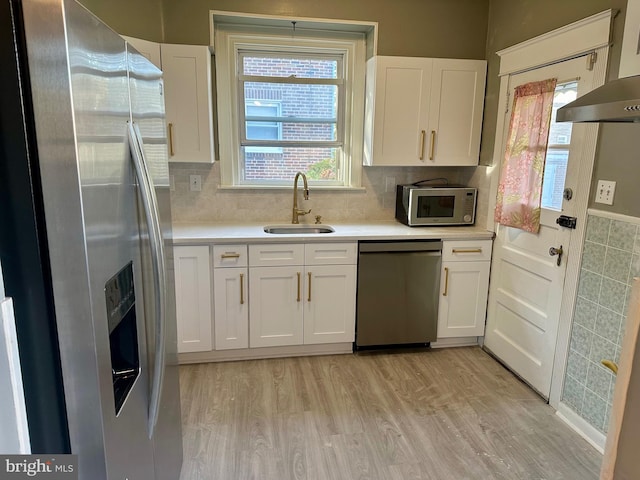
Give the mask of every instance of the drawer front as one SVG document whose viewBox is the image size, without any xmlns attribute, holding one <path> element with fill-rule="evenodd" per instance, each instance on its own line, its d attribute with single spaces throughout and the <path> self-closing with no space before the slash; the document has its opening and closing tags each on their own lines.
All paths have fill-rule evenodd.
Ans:
<svg viewBox="0 0 640 480">
<path fill-rule="evenodd" d="M 305 265 L 326 265 L 357 264 L 357 243 L 353 242 L 349 243 L 331 243 L 305 244 Z"/>
<path fill-rule="evenodd" d="M 295 265 L 303 265 L 304 261 L 304 244 L 261 244 L 257 245 L 249 245 L 249 266 L 272 266 Z"/>
<path fill-rule="evenodd" d="M 231 244 L 229 245 L 214 245 L 213 250 L 213 257 L 214 268 L 235 267 L 245 267 L 248 265 L 247 252 L 247 245 L 237 244 L 235 245 Z"/>
<path fill-rule="evenodd" d="M 491 261 L 492 240 L 480 240 L 478 241 L 443 241 L 443 261 Z"/>
</svg>

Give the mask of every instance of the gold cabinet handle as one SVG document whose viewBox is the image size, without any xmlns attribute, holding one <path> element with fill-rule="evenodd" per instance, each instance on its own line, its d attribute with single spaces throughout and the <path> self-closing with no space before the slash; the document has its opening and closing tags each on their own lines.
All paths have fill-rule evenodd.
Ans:
<svg viewBox="0 0 640 480">
<path fill-rule="evenodd" d="M 168 127 L 169 145 L 169 154 L 171 157 L 174 156 L 173 137 L 173 125 L 172 123 L 168 123 Z"/>
<path fill-rule="evenodd" d="M 301 273 L 299 272 L 297 272 L 297 302 L 300 302 L 301 300 Z"/>
<path fill-rule="evenodd" d="M 238 258 L 240 257 L 240 253 L 226 252 L 222 254 L 221 253 L 221 258 L 223 259 Z"/>
<path fill-rule="evenodd" d="M 448 285 L 449 269 L 448 267 L 444 267 L 445 275 L 445 285 L 444 289 L 443 296 L 447 296 L 448 292 Z"/>
<path fill-rule="evenodd" d="M 307 301 L 310 302 L 311 302 L 311 285 L 312 273 L 310 272 L 308 272 L 308 296 Z"/>
<path fill-rule="evenodd" d="M 426 132 L 425 130 L 421 130 L 421 136 L 420 145 L 421 143 L 420 154 L 419 159 L 421 160 L 425 159 L 424 158 L 425 140 Z"/>
<path fill-rule="evenodd" d="M 618 369 L 618 365 L 614 362 L 610 360 L 604 359 L 602 361 L 601 359 L 601 364 L 612 371 L 615 375 L 617 375 Z"/>
<path fill-rule="evenodd" d="M 435 145 L 436 131 L 434 130 L 431 131 L 430 151 L 429 160 L 433 160 L 434 158 L 434 151 Z"/>
<path fill-rule="evenodd" d="M 477 248 L 475 249 L 452 249 L 452 253 L 482 253 L 482 248 Z"/>
<path fill-rule="evenodd" d="M 244 304 L 244 274 L 241 273 L 239 276 L 240 282 L 240 303 L 241 305 Z"/>
</svg>

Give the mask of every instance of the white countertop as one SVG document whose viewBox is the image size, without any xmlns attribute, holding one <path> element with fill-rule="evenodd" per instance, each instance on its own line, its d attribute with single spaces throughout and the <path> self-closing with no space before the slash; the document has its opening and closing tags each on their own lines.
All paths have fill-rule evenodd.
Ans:
<svg viewBox="0 0 640 480">
<path fill-rule="evenodd" d="M 409 227 L 395 221 L 387 222 L 356 223 L 350 224 L 330 224 L 336 232 L 320 234 L 266 234 L 263 229 L 265 225 L 273 225 L 277 223 L 239 223 L 235 224 L 225 223 L 195 224 L 179 223 L 173 224 L 173 244 L 178 245 L 189 245 L 207 243 L 236 243 L 295 242 L 299 243 L 370 240 L 425 240 L 432 239 L 455 240 L 477 240 L 493 238 L 493 233 L 477 226 L 431 227 Z"/>
</svg>

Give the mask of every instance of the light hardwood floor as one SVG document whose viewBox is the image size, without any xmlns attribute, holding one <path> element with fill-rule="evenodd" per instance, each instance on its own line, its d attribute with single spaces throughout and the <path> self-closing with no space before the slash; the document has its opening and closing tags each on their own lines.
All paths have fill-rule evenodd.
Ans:
<svg viewBox="0 0 640 480">
<path fill-rule="evenodd" d="M 597 479 L 602 456 L 556 417 L 553 410 L 529 388 L 478 347 L 416 352 L 307 357 L 182 366 L 180 372 L 185 456 L 181 480 L 389 479 L 394 480 L 428 479 L 432 480 L 537 479 L 587 480 Z"/>
</svg>

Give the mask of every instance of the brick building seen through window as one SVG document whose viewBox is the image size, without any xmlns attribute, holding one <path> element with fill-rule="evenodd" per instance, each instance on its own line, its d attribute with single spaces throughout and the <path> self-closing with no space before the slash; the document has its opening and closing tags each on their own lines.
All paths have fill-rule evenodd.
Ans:
<svg viewBox="0 0 640 480">
<path fill-rule="evenodd" d="M 339 61 L 333 58 L 259 56 L 255 54 L 247 54 L 242 57 L 242 74 L 251 80 L 243 82 L 244 128 L 242 145 L 243 163 L 243 178 L 247 181 L 255 181 L 290 178 L 298 171 L 306 172 L 310 179 L 321 180 L 336 180 L 338 173 L 337 163 L 341 152 L 338 135 L 339 109 L 339 85 L 320 83 L 326 80 L 334 81 L 341 75 Z M 309 83 L 290 83 L 289 79 L 309 79 Z"/>
</svg>

